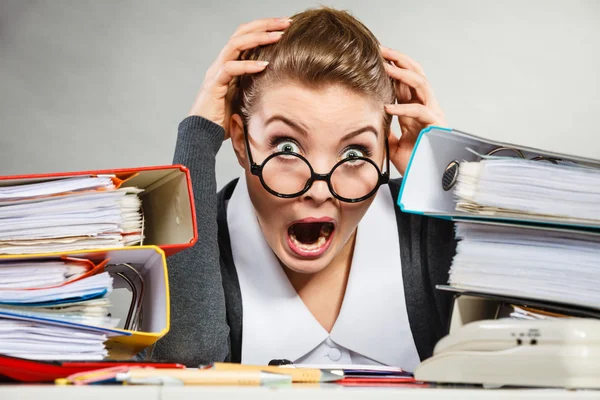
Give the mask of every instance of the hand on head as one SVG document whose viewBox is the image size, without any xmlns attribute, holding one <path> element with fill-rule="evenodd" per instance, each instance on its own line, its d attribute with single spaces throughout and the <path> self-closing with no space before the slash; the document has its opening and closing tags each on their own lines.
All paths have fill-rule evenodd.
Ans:
<svg viewBox="0 0 600 400">
<path fill-rule="evenodd" d="M 231 109 L 227 99 L 232 80 L 242 75 L 262 72 L 269 64 L 264 60 L 238 60 L 243 51 L 263 45 L 276 43 L 292 20 L 288 18 L 270 18 L 257 20 L 239 26 L 206 73 L 204 81 L 189 114 L 201 116 L 216 123 L 225 129 L 225 139 L 229 138 L 229 124 Z M 389 62 L 385 64 L 387 74 L 395 81 L 396 103 L 385 105 L 385 112 L 398 117 L 401 133 L 400 138 L 390 133 L 388 140 L 390 147 L 390 160 L 400 172 L 404 173 L 419 133 L 424 128 L 431 125 L 447 126 L 447 121 L 421 66 L 409 57 L 395 50 L 381 46 L 381 54 Z"/>
<path fill-rule="evenodd" d="M 447 126 L 446 119 L 421 66 L 409 57 L 395 50 L 381 46 L 381 54 L 389 62 L 385 64 L 388 75 L 393 78 L 396 95 L 396 104 L 385 105 L 386 112 L 398 117 L 401 133 L 399 138 L 390 133 L 388 140 L 390 148 L 390 158 L 400 173 L 404 174 L 411 154 L 420 131 L 429 125 Z"/>
<path fill-rule="evenodd" d="M 268 63 L 260 60 L 253 61 L 247 60 L 238 60 L 241 52 L 253 48 L 274 43 L 280 39 L 284 29 L 290 25 L 291 20 L 287 18 L 271 18 L 252 21 L 240 26 L 231 37 L 216 59 L 206 72 L 205 78 L 189 114 L 203 117 L 216 123 L 225 129 L 225 140 L 229 137 L 228 127 L 230 112 L 230 107 L 227 103 L 227 96 L 231 81 L 238 76 L 260 72 L 264 70 Z"/>
</svg>

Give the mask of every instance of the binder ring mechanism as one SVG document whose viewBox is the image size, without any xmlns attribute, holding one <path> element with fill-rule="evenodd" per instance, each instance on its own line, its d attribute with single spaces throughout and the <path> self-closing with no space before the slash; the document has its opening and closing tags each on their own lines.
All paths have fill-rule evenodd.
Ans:
<svg viewBox="0 0 600 400">
<path fill-rule="evenodd" d="M 458 179 L 460 162 L 457 160 L 452 160 L 445 169 L 442 176 L 442 187 L 444 191 L 448 191 L 454 187 Z M 515 153 L 518 158 L 526 159 L 525 154 L 521 150 L 509 147 L 499 146 L 487 152 L 484 156 L 492 156 L 503 151 Z M 557 161 L 563 161 L 553 157 L 542 156 L 540 155 L 532 158 L 529 160 L 536 161 L 547 161 L 557 165 Z"/>
<path fill-rule="evenodd" d="M 144 280 L 140 272 L 133 265 L 126 263 L 121 263 L 117 264 L 108 264 L 105 268 L 115 280 L 116 286 L 123 286 L 129 289 L 131 293 L 131 300 L 123 328 L 127 330 L 137 330 L 141 329 L 143 315 L 142 310 L 144 298 L 145 284 Z"/>
</svg>

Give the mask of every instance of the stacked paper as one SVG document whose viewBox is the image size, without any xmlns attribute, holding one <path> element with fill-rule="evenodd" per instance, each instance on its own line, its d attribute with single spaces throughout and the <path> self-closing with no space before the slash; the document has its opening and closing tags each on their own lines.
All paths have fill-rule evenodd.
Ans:
<svg viewBox="0 0 600 400">
<path fill-rule="evenodd" d="M 141 210 L 141 201 L 137 195 L 143 190 L 133 187 L 116 187 L 113 176 L 84 176 L 20 185 L 0 187 L 0 254 L 22 254 L 75 251 L 76 250 L 119 247 L 138 244 L 143 240 L 143 220 Z"/>
<path fill-rule="evenodd" d="M 585 166 L 566 161 L 538 161 L 516 158 L 489 156 L 479 162 L 460 162 L 458 181 L 454 193 L 457 199 L 456 209 L 481 216 L 496 216 L 519 217 L 527 220 L 533 216 L 564 222 L 600 223 L 600 169 Z"/>
<path fill-rule="evenodd" d="M 32 289 L 60 285 L 83 276 L 88 270 L 84 264 L 59 260 L 54 261 L 40 261 L 32 262 L 28 261 L 12 262 L 6 262 L 0 263 L 0 289 L 4 290 L 9 289 L 29 288 Z"/>
<path fill-rule="evenodd" d="M 65 285 L 45 288 L 10 289 L 0 290 L 0 303 L 14 305 L 67 303 L 76 299 L 88 299 L 105 296 L 111 290 L 112 284 L 112 279 L 106 271 Z"/>
<path fill-rule="evenodd" d="M 113 288 L 113 279 L 108 272 L 103 272 L 97 266 L 86 260 L 68 259 L 64 260 L 36 260 L 13 262 L 0 262 L 0 309 L 7 310 L 28 315 L 33 315 L 101 326 L 116 326 L 117 321 L 106 317 L 110 306 L 107 297 Z"/>
<path fill-rule="evenodd" d="M 459 241 L 450 271 L 449 285 L 460 289 L 506 296 L 528 298 L 600 309 L 600 233 L 562 229 L 513 225 L 503 225 L 468 222 L 456 222 L 456 236 Z"/>
<path fill-rule="evenodd" d="M 513 311 L 509 314 L 510 318 L 524 320 L 549 320 L 561 318 L 568 318 L 567 316 L 536 309 L 528 307 L 522 306 L 511 305 Z"/>
<path fill-rule="evenodd" d="M 29 317 L 42 318 L 65 321 L 87 325 L 112 328 L 116 327 L 119 323 L 119 319 L 108 316 L 111 304 L 107 296 L 101 298 L 77 301 L 65 303 L 56 303 L 29 305 L 25 306 L 2 304 L 0 306 L 0 311 L 4 311 Z"/>
<path fill-rule="evenodd" d="M 102 360 L 107 354 L 104 343 L 107 338 L 104 333 L 95 331 L 87 331 L 77 328 L 56 326 L 44 323 L 7 319 L 0 319 L 0 353 L 15 357 L 42 360 Z"/>
<path fill-rule="evenodd" d="M 110 305 L 106 296 L 113 290 L 113 278 L 106 272 L 101 272 L 93 264 L 71 260 L 32 260 L 26 261 L 0 263 L 0 353 L 26 358 L 45 359 L 102 359 L 106 354 L 104 343 L 106 336 L 102 331 L 94 330 L 93 327 L 115 327 L 119 321 L 107 316 Z"/>
</svg>

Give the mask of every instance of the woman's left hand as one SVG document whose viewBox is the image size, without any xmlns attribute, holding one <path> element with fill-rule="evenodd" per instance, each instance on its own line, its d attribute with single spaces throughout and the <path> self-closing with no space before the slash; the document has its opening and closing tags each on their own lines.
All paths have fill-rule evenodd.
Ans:
<svg viewBox="0 0 600 400">
<path fill-rule="evenodd" d="M 421 130 L 430 125 L 445 127 L 447 123 L 443 112 L 437 101 L 423 70 L 421 66 L 409 57 L 395 50 L 381 46 L 381 54 L 389 63 L 384 64 L 388 75 L 394 79 L 394 83 L 396 95 L 396 104 L 385 105 L 386 112 L 398 117 L 401 133 L 399 138 L 390 132 L 388 139 L 390 151 L 390 159 L 400 173 L 404 174 L 417 138 Z"/>
</svg>

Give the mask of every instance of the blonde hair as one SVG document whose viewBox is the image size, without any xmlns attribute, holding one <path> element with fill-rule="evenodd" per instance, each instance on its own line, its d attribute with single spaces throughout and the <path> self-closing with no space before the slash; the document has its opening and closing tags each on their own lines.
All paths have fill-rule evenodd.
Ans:
<svg viewBox="0 0 600 400">
<path fill-rule="evenodd" d="M 336 83 L 353 92 L 383 103 L 393 103 L 395 98 L 393 83 L 384 68 L 385 59 L 380 54 L 379 43 L 371 31 L 357 19 L 347 12 L 325 7 L 304 11 L 291 17 L 293 21 L 277 43 L 248 50 L 241 55 L 240 59 L 270 61 L 269 65 L 263 73 L 244 75 L 232 82 L 231 102 L 232 112 L 240 114 L 246 124 L 260 102 L 260 95 L 264 90 L 279 84 L 292 82 L 317 90 Z M 388 132 L 392 118 L 382 107 L 383 121 L 383 131 Z"/>
</svg>

